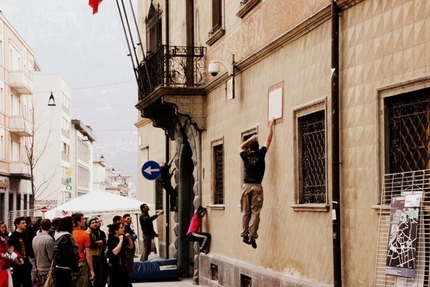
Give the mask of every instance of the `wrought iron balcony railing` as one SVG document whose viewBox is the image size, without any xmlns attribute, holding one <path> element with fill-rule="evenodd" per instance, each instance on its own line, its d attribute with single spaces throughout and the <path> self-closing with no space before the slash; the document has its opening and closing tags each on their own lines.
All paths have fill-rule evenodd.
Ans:
<svg viewBox="0 0 430 287">
<path fill-rule="evenodd" d="M 137 71 L 139 90 L 139 101 L 144 99 L 156 89 L 161 86 L 166 87 L 200 87 L 205 84 L 206 74 L 206 63 L 205 59 L 206 51 L 205 47 L 168 46 L 162 45 L 154 53 L 148 53 L 146 58 L 139 64 Z"/>
</svg>

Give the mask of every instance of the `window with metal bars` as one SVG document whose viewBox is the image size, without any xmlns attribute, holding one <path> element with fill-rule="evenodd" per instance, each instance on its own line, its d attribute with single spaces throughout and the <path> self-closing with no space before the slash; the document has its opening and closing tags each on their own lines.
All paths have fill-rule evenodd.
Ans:
<svg viewBox="0 0 430 287">
<path fill-rule="evenodd" d="M 423 89 L 425 90 L 416 91 L 385 99 L 385 106 L 388 113 L 388 121 L 389 141 L 388 153 L 389 155 L 389 173 L 393 173 L 406 172 L 427 169 L 429 168 L 429 135 L 430 131 L 429 127 L 430 111 L 430 89 Z"/>
<path fill-rule="evenodd" d="M 298 118 L 299 128 L 300 148 L 301 155 L 300 160 L 301 184 L 299 197 L 300 203 L 304 204 L 309 203 L 317 204 L 318 203 L 326 203 L 326 152 L 325 129 L 325 111 L 319 111 L 308 115 Z"/>
<path fill-rule="evenodd" d="M 224 155 L 223 144 L 220 144 L 213 146 L 213 164 L 214 170 L 213 168 L 214 173 L 213 177 L 214 185 L 214 204 L 224 204 Z"/>
<path fill-rule="evenodd" d="M 240 286 L 243 287 L 252 287 L 253 284 L 252 279 L 252 278 L 246 275 L 242 274 L 240 274 Z"/>
<path fill-rule="evenodd" d="M 218 281 L 219 279 L 219 274 L 218 265 L 211 263 L 210 266 L 211 276 L 211 280 Z"/>
<path fill-rule="evenodd" d="M 158 210 L 162 210 L 163 208 L 163 189 L 161 185 L 161 176 L 160 176 L 156 179 L 155 184 L 155 209 Z M 168 196 L 167 193 L 166 196 Z"/>
</svg>

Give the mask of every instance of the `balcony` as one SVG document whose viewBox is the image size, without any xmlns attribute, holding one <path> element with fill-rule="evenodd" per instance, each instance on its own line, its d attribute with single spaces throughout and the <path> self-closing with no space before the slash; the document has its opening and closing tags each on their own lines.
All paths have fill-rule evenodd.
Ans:
<svg viewBox="0 0 430 287">
<path fill-rule="evenodd" d="M 9 82 L 11 90 L 14 91 L 19 94 L 31 95 L 33 92 L 33 83 L 31 79 L 21 70 L 14 70 L 9 72 Z"/>
<path fill-rule="evenodd" d="M 30 165 L 22 161 L 12 161 L 10 162 L 9 171 L 12 176 L 14 176 L 22 178 L 30 178 L 30 173 L 29 175 L 30 169 Z"/>
<path fill-rule="evenodd" d="M 23 116 L 22 115 L 19 115 L 15 116 L 11 116 L 9 122 L 9 126 L 11 134 L 12 133 L 19 134 L 17 135 L 25 137 L 33 135 L 32 134 L 32 125 L 30 121 Z"/>
<path fill-rule="evenodd" d="M 141 62 L 136 70 L 136 75 L 139 91 L 139 100 L 136 108 L 141 111 L 142 117 L 151 119 L 156 127 L 160 127 L 167 131 L 170 137 L 173 138 L 175 127 L 175 120 L 178 114 L 185 115 L 191 118 L 194 123 L 201 129 L 205 129 L 206 109 L 206 102 L 204 86 L 206 82 L 206 47 L 195 47 L 173 46 L 169 47 L 162 45 L 155 52 L 151 53 L 148 52 L 147 57 Z"/>
</svg>

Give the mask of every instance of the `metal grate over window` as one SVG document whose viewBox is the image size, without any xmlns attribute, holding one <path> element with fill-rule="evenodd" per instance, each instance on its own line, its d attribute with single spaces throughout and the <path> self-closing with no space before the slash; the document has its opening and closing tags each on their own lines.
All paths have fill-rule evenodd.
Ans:
<svg viewBox="0 0 430 287">
<path fill-rule="evenodd" d="M 390 173 L 406 172 L 408 171 L 421 170 L 429 168 L 429 120 L 430 92 L 428 89 L 414 92 L 386 99 L 386 106 L 388 111 L 389 133 L 389 163 Z"/>
<path fill-rule="evenodd" d="M 243 287 L 252 287 L 253 283 L 252 285 L 253 281 L 252 283 L 252 278 L 243 274 L 240 274 L 240 286 Z"/>
<path fill-rule="evenodd" d="M 164 209 L 163 208 L 163 189 L 161 183 L 161 176 L 160 176 L 156 179 L 155 184 L 155 209 L 160 210 Z M 166 196 L 168 196 L 167 194 L 166 192 Z"/>
<path fill-rule="evenodd" d="M 430 238 L 430 169 L 425 170 L 388 174 L 384 176 L 382 193 L 381 194 L 381 202 L 385 202 L 389 203 L 395 198 L 408 195 L 421 195 L 417 220 L 418 227 L 416 236 L 411 233 L 407 233 L 402 229 L 397 226 L 397 237 L 390 236 L 393 230 L 392 223 L 391 212 L 386 205 L 381 205 L 380 212 L 377 246 L 375 286 L 385 287 L 386 286 L 429 286 Z M 394 257 L 392 247 L 397 244 L 399 252 L 397 258 L 404 261 L 402 266 L 413 266 L 414 272 L 414 278 L 392 276 L 387 274 L 387 265 Z M 399 217 L 400 218 L 406 218 L 405 212 Z M 412 251 L 416 256 L 410 257 Z M 398 220 L 400 223 L 406 220 Z"/>
<path fill-rule="evenodd" d="M 219 279 L 219 272 L 218 265 L 211 263 L 210 266 L 211 276 L 211 280 L 218 281 Z"/>
<path fill-rule="evenodd" d="M 301 162 L 302 184 L 300 199 L 300 203 L 326 203 L 326 158 L 325 135 L 325 111 L 320 111 L 315 113 L 308 115 L 299 118 L 299 122 L 301 141 Z"/>
<path fill-rule="evenodd" d="M 214 170 L 214 204 L 224 204 L 224 155 L 223 144 L 220 144 L 213 147 Z"/>
</svg>

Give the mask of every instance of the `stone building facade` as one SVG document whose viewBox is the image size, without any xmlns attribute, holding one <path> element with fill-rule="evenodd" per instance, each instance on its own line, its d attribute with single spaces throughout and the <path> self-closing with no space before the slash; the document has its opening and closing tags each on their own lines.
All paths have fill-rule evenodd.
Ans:
<svg viewBox="0 0 430 287">
<path fill-rule="evenodd" d="M 154 127 L 163 130 L 170 140 L 168 149 L 160 150 L 166 139 L 157 132 L 158 158 L 168 158 L 176 150 L 179 155 L 176 162 L 178 169 L 179 212 L 171 215 L 171 240 L 183 277 L 188 271 L 201 286 L 373 286 L 393 286 L 401 282 L 428 285 L 425 247 L 428 230 L 420 227 L 414 279 L 406 279 L 385 274 L 389 226 L 382 223 L 389 221 L 390 201 L 407 190 L 416 192 L 415 175 L 420 179 L 423 210 L 426 205 L 429 127 L 430 71 L 430 4 L 425 1 L 316 0 L 312 1 L 258 0 L 241 1 L 213 0 L 209 1 L 152 1 L 138 6 L 140 32 L 147 45 L 141 66 L 139 102 L 136 106 L 142 118 L 137 125 L 147 138 Z M 240 237 L 241 223 L 239 204 L 243 170 L 237 147 L 251 134 L 258 133 L 262 144 L 268 131 L 268 123 L 272 117 L 276 118 L 274 137 L 266 158 L 266 171 L 263 183 L 264 199 L 257 250 L 243 244 Z M 189 246 L 184 234 L 193 211 L 200 204 L 211 206 L 202 229 L 212 234 L 211 251 L 206 255 L 196 253 L 196 246 Z M 340 262 L 334 249 L 333 220 L 340 220 Z M 163 79 L 157 79 L 152 60 L 164 44 L 161 65 Z M 206 69 L 213 59 L 223 63 L 215 78 Z M 336 175 L 340 178 L 339 201 L 334 200 Z M 335 141 L 339 143 L 339 162 L 334 162 Z M 182 53 L 186 59 L 178 64 L 173 60 Z M 332 44 L 337 35 L 340 49 L 333 49 Z M 386 184 L 390 179 L 395 187 L 391 192 Z M 424 212 L 420 222 L 422 227 L 428 219 Z M 339 85 L 333 88 L 333 78 L 337 75 Z M 333 58 L 338 58 L 339 66 L 333 68 Z M 332 101 L 338 89 L 339 102 Z M 333 129 L 338 115 L 339 130 Z M 229 69 L 234 73 L 234 87 L 231 78 Z M 339 206 L 339 214 L 332 207 Z"/>
</svg>

